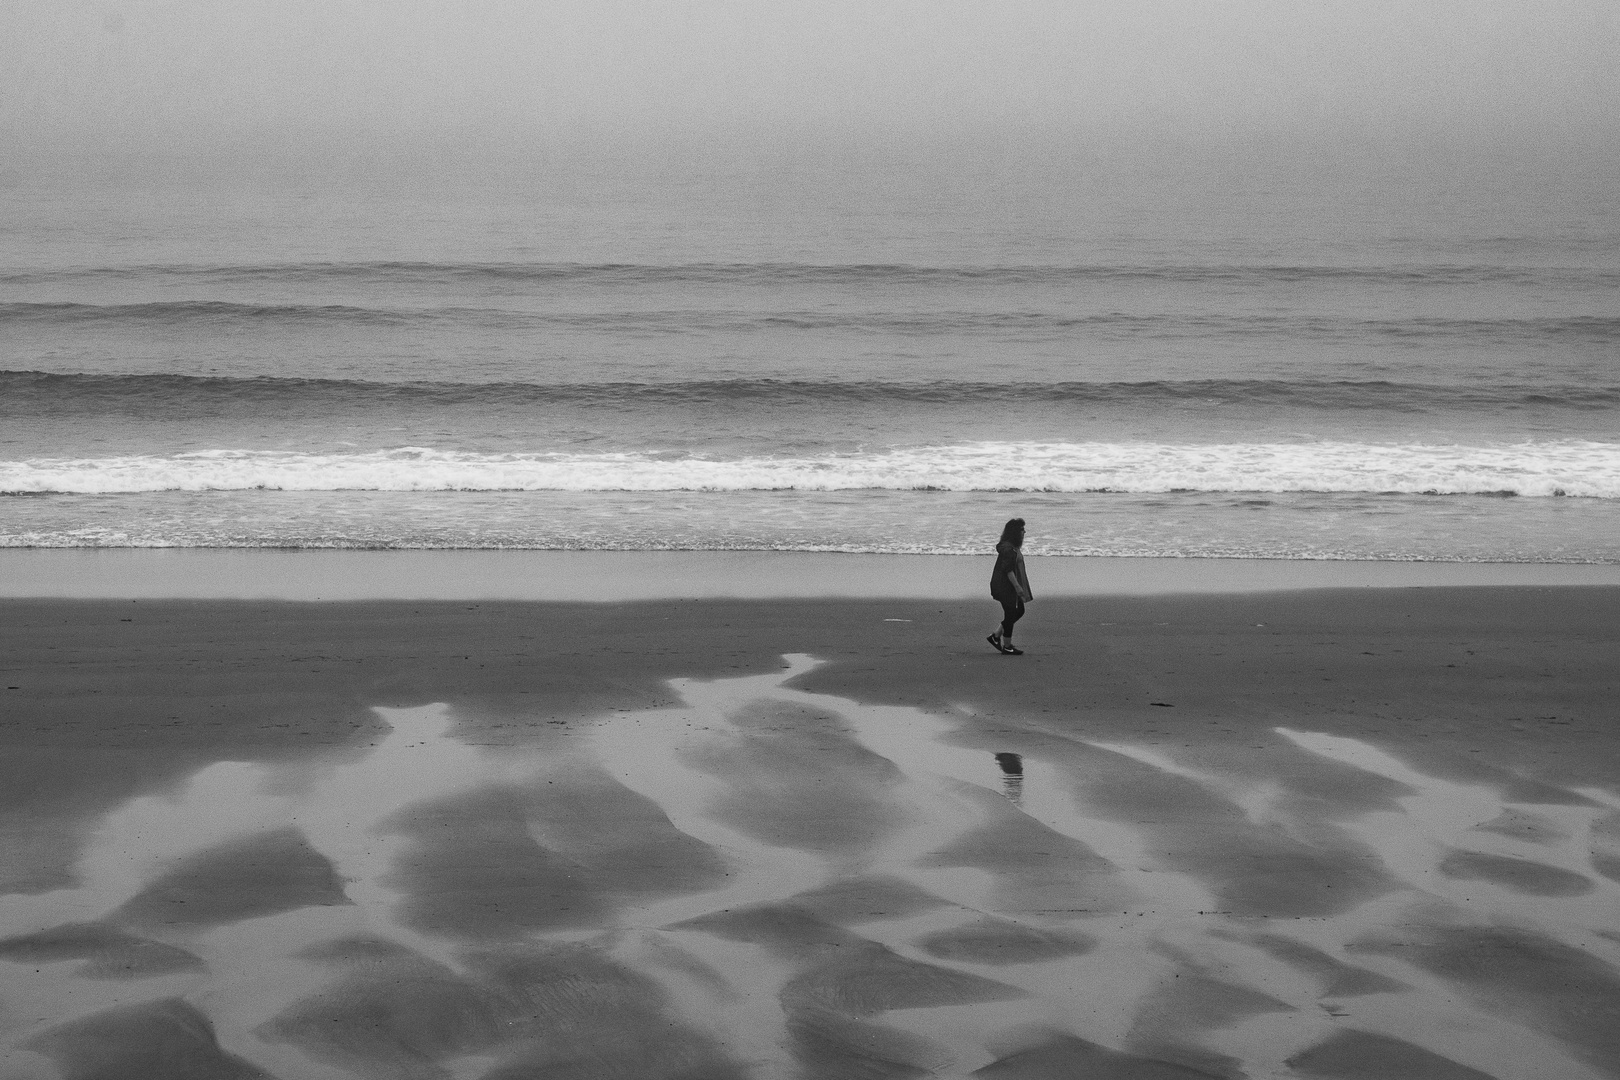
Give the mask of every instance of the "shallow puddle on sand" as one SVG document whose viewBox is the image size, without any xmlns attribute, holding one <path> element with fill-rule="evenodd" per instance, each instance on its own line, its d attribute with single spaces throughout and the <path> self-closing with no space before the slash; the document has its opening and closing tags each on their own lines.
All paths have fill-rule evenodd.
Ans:
<svg viewBox="0 0 1620 1080">
<path fill-rule="evenodd" d="M 1397 798 L 1401 812 L 1373 812 L 1345 825 L 1378 852 L 1387 868 L 1413 888 L 1484 914 L 1484 918 L 1537 926 L 1612 961 L 1620 961 L 1620 950 L 1614 950 L 1595 932 L 1620 926 L 1620 884 L 1595 872 L 1591 860 L 1593 825 L 1610 811 L 1602 805 L 1512 804 L 1493 787 L 1459 783 L 1424 775 L 1379 749 L 1351 739 L 1279 728 L 1278 732 L 1307 750 L 1407 785 L 1416 794 Z M 1481 827 L 1516 816 L 1532 816 L 1551 825 L 1538 839 L 1527 839 Z"/>
<path fill-rule="evenodd" d="M 73 1064 L 37 1038 L 60 1024 L 176 997 L 213 1025 L 219 1049 L 282 1079 L 394 1075 L 475 1077 L 510 1066 L 543 1074 L 559 1053 L 596 1075 L 672 1075 L 673 1063 L 712 1060 L 712 1074 L 767 1078 L 910 1069 L 959 1077 L 1021 1049 L 1072 1073 L 1168 1061 L 1212 1075 L 1296 1076 L 1284 1062 L 1348 1029 L 1399 1040 L 1490 1076 L 1584 1080 L 1614 1072 L 1602 1036 L 1546 1017 L 1532 984 L 1460 985 L 1425 936 L 1522 928 L 1592 960 L 1599 990 L 1619 959 L 1620 886 L 1591 870 L 1592 825 L 1620 802 L 1598 790 L 1563 805 L 1509 805 L 1495 789 L 1429 777 L 1375 746 L 1340 737 L 1278 729 L 1303 751 L 1409 787 L 1396 809 L 1309 821 L 1281 778 L 1258 783 L 1125 742 L 1074 744 L 1093 769 L 1138 769 L 1229 811 L 1206 841 L 1241 861 L 1278 836 L 1322 860 L 1369 859 L 1390 883 L 1373 898 L 1307 916 L 1230 910 L 1222 878 L 1167 856 L 1167 827 L 1198 837 L 1197 811 L 1160 806 L 1156 824 L 1097 809 L 1074 762 L 1014 733 L 995 751 L 954 744 L 973 717 L 865 704 L 788 686 L 818 662 L 795 653 L 773 674 L 672 683 L 679 705 L 600 716 L 542 748 L 476 748 L 452 737 L 452 706 L 377 710 L 392 730 L 360 760 L 289 768 L 219 761 L 172 793 L 136 798 L 109 814 L 81 858 L 76 888 L 0 899 L 0 1076 L 55 1078 Z M 591 986 L 606 1004 L 580 1015 L 553 988 Z M 87 969 L 111 956 L 147 966 L 114 979 Z M 306 1015 L 353 1032 L 314 1036 L 287 1018 Z M 552 973 L 515 983 L 502 964 Z"/>
</svg>

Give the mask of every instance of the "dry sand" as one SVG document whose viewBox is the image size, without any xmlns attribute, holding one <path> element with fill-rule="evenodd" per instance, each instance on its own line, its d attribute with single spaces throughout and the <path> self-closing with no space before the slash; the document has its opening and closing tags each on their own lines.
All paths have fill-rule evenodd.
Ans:
<svg viewBox="0 0 1620 1080">
<path fill-rule="evenodd" d="M 1057 1077 L 1587 1078 L 1620 1076 L 1620 589 L 1448 588 L 1062 599 L 1032 604 L 1015 658 L 989 651 L 989 602 L 902 600 L 667 601 L 606 604 L 0 600 L 0 846 L 0 1078 L 624 1078 Z"/>
</svg>

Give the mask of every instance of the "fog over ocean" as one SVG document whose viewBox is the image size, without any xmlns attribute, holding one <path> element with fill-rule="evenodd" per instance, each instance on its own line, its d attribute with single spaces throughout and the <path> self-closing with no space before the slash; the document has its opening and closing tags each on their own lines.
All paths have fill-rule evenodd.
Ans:
<svg viewBox="0 0 1620 1080">
<path fill-rule="evenodd" d="M 1620 19 L 1592 0 L 1438 0 L 1430 6 L 1017 0 L 992 7 L 947 0 L 556 4 L 206 3 L 96 5 L 6 11 L 0 65 L 0 545 L 716 549 L 981 552 L 1007 516 L 1028 517 L 1030 551 L 1067 554 L 1581 562 L 1620 560 L 1620 82 Z"/>
</svg>

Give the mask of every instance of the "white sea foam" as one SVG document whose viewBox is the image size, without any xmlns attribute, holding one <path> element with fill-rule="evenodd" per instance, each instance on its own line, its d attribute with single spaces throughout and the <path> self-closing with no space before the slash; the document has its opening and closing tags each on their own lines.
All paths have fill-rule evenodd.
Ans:
<svg viewBox="0 0 1620 1080">
<path fill-rule="evenodd" d="M 323 491 L 608 491 L 911 490 L 1073 492 L 1330 492 L 1552 495 L 1620 498 L 1620 443 L 1577 440 L 1488 445 L 1374 444 L 1335 442 L 1186 445 L 1147 443 L 976 443 L 806 457 L 678 457 L 641 453 L 536 453 L 484 454 L 416 448 L 341 454 L 221 450 L 175 455 L 0 461 L 0 491 L 11 493 L 109 493 L 252 490 Z"/>
</svg>

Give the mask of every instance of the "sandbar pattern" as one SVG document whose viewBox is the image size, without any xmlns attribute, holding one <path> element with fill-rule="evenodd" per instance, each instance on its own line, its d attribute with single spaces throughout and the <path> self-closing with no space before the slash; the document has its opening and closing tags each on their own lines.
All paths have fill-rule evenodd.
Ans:
<svg viewBox="0 0 1620 1080">
<path fill-rule="evenodd" d="M 817 660 L 789 653 L 778 672 L 673 682 L 666 704 L 583 717 L 535 746 L 478 746 L 458 737 L 453 705 L 377 709 L 387 734 L 364 752 L 311 766 L 219 761 L 195 771 L 176 792 L 130 798 L 102 819 L 71 888 L 0 898 L 0 1002 L 7 1077 L 221 1076 L 297 1078 L 741 1077 L 1603 1077 L 1620 1064 L 1620 882 L 1613 876 L 1620 798 L 1592 787 L 1542 802 L 1513 801 L 1498 788 L 1429 776 L 1365 740 L 1279 727 L 1302 764 L 1265 785 L 1158 746 L 1031 733 L 988 733 L 971 718 L 797 689 Z"/>
</svg>

